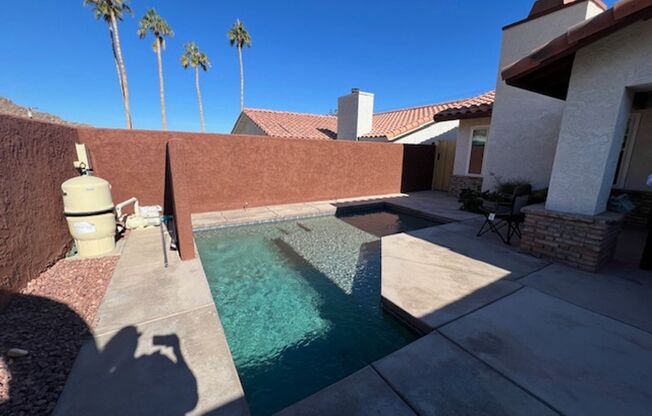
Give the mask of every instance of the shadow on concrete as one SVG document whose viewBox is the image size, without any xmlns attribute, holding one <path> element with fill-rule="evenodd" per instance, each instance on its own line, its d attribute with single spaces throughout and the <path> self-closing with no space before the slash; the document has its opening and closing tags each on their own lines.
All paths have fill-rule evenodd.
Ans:
<svg viewBox="0 0 652 416">
<path fill-rule="evenodd" d="M 132 325 L 122 329 L 112 336 L 101 349 L 91 340 L 87 341 L 80 352 L 75 376 L 67 382 L 73 385 L 78 397 L 68 397 L 65 390 L 62 395 L 61 402 L 55 414 L 131 415 L 183 415 L 195 408 L 198 401 L 197 384 L 193 373 L 186 363 L 181 349 L 179 337 L 175 334 L 158 335 L 152 336 L 152 344 L 155 350 L 147 354 L 138 354 L 140 333 Z"/>
<path fill-rule="evenodd" d="M 153 351 L 144 355 L 138 351 L 140 334 L 135 327 L 129 325 L 108 338 L 102 349 L 95 343 L 89 327 L 82 317 L 65 304 L 40 296 L 17 294 L 0 314 L 0 360 L 4 365 L 0 372 L 0 414 L 50 414 L 54 409 L 54 414 L 131 415 L 155 414 L 160 415 L 183 415 L 195 408 L 198 400 L 196 379 L 184 359 L 179 338 L 174 334 L 152 336 Z M 7 351 L 13 347 L 28 351 L 28 355 L 17 358 L 7 357 Z M 75 397 L 70 396 L 64 389 L 64 383 L 74 384 Z M 66 381 L 74 363 L 76 369 L 74 375 Z M 212 414 L 222 413 L 222 408 Z M 2 386 L 8 378 L 8 385 Z"/>
</svg>

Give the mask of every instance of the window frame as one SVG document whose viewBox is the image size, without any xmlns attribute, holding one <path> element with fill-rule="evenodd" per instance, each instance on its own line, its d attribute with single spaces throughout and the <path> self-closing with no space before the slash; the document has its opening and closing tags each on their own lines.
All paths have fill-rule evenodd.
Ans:
<svg viewBox="0 0 652 416">
<path fill-rule="evenodd" d="M 632 112 L 628 120 L 628 128 L 630 128 L 629 134 L 620 168 L 620 170 L 614 173 L 618 177 L 618 181 L 612 185 L 612 189 L 624 189 L 627 176 L 633 154 L 634 146 L 637 138 L 641 117 L 641 113 L 636 112 Z"/>
<path fill-rule="evenodd" d="M 470 131 L 468 139 L 468 146 L 466 158 L 466 166 L 465 171 L 466 176 L 475 177 L 483 177 L 485 167 L 487 152 L 487 145 L 489 141 L 490 125 L 478 125 L 470 128 Z M 486 130 L 486 140 L 484 148 L 481 170 L 479 174 L 469 172 L 470 168 L 470 163 L 471 153 L 473 145 L 473 139 L 475 130 Z"/>
</svg>

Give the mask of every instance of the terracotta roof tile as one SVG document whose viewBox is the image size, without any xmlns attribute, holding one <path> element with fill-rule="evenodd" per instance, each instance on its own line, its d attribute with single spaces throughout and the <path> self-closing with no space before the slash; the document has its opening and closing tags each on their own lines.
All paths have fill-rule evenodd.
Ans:
<svg viewBox="0 0 652 416">
<path fill-rule="evenodd" d="M 337 121 L 336 116 L 292 112 L 260 109 L 245 108 L 243 111 L 255 124 L 269 136 L 288 138 L 300 138 L 322 140 L 336 139 Z"/>
<path fill-rule="evenodd" d="M 439 122 L 441 121 L 474 118 L 491 116 L 495 97 L 495 89 L 484 94 L 465 101 L 461 104 L 440 112 L 434 116 L 435 121 Z"/>
<path fill-rule="evenodd" d="M 360 138 L 376 138 L 385 137 L 392 139 L 433 122 L 435 116 L 443 111 L 450 110 L 460 111 L 466 109 L 470 109 L 493 104 L 494 90 L 479 96 L 470 98 L 435 104 L 382 112 L 373 114 L 372 131 Z M 268 135 L 272 136 L 290 138 L 300 138 L 322 140 L 335 139 L 337 135 L 337 116 L 259 109 L 246 108 L 243 112 L 262 130 Z"/>
</svg>

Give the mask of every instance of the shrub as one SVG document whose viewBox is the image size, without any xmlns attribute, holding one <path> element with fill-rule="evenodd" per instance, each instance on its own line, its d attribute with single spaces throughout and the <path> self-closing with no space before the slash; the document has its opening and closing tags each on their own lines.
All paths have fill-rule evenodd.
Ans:
<svg viewBox="0 0 652 416">
<path fill-rule="evenodd" d="M 534 190 L 531 195 L 529 199 L 529 204 L 538 204 L 543 203 L 547 200 L 548 188 L 543 188 L 545 189 Z"/>
<path fill-rule="evenodd" d="M 516 189 L 521 186 L 531 185 L 529 182 L 524 180 L 516 179 L 517 180 L 512 180 L 505 182 L 499 182 L 496 188 L 496 193 L 501 194 L 512 195 Z"/>
<path fill-rule="evenodd" d="M 461 190 L 458 200 L 461 204 L 461 209 L 466 211 L 475 212 L 480 212 L 480 208 L 482 205 L 482 193 L 472 189 L 466 188 Z"/>
</svg>

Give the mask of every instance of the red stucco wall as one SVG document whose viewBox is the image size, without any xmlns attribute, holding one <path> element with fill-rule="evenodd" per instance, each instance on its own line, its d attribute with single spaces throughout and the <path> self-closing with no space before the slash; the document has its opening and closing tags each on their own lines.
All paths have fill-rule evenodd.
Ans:
<svg viewBox="0 0 652 416">
<path fill-rule="evenodd" d="M 174 134 L 166 132 L 135 130 L 109 129 L 78 128 L 79 141 L 87 145 L 95 175 L 107 180 L 111 183 L 114 204 L 135 196 L 139 198 L 141 204 L 148 205 L 163 205 L 165 190 L 166 146 L 167 140 Z"/>
<path fill-rule="evenodd" d="M 428 189 L 431 180 L 434 146 L 416 146 L 380 143 L 284 139 L 255 136 L 107 129 L 80 128 L 79 140 L 88 146 L 96 175 L 111 182 L 114 201 L 118 202 L 136 195 L 143 204 L 170 205 L 165 199 L 171 192 L 166 189 L 166 144 L 172 137 L 191 144 L 185 152 L 184 161 L 175 165 L 187 170 L 201 191 L 195 193 L 192 206 L 194 212 L 239 208 L 246 204 L 250 207 L 266 205 Z"/>
<path fill-rule="evenodd" d="M 2 116 L 0 126 L 3 163 L 2 168 L 4 203 L 1 208 L 2 258 L 0 288 L 16 289 L 64 254 L 70 242 L 64 217 L 59 187 L 64 180 L 77 174 L 71 164 L 75 158 L 73 142 L 78 141 L 87 144 L 96 176 L 109 180 L 115 203 L 136 195 L 143 205 L 158 204 L 165 207 L 167 213 L 176 212 L 179 225 L 192 242 L 190 213 L 289 203 L 411 191 L 431 183 L 432 163 L 435 149 L 431 147 L 408 147 L 396 144 L 286 139 L 262 137 L 114 129 L 72 128 Z M 185 251 L 192 247 L 192 243 L 186 243 Z"/>
<path fill-rule="evenodd" d="M 78 134 L 74 128 L 8 116 L 0 114 L 0 192 L 1 196 L 0 211 L 0 307 L 7 301 L 10 293 L 19 289 L 65 254 L 72 242 L 63 213 L 63 205 L 60 186 L 65 180 L 77 175 L 72 163 L 75 159 L 74 143 Z"/>
<path fill-rule="evenodd" d="M 175 215 L 182 258 L 186 259 L 194 257 L 192 238 L 191 213 L 300 202 L 394 193 L 406 190 L 428 189 L 432 179 L 434 148 L 429 146 L 419 147 L 380 143 L 348 142 L 283 139 L 254 136 L 221 136 L 214 139 L 202 141 L 184 139 L 169 141 L 170 163 L 174 187 Z M 429 162 L 422 167 L 421 161 Z"/>
<path fill-rule="evenodd" d="M 192 212 L 202 212 L 241 208 L 246 205 L 250 207 L 400 192 L 401 186 L 403 159 L 403 146 L 391 144 L 344 142 L 272 138 L 256 136 L 223 136 L 213 140 L 199 141 L 186 139 L 173 142 L 177 150 L 171 159 L 173 171 L 181 170 L 186 178 L 191 178 L 187 183 Z"/>
</svg>

